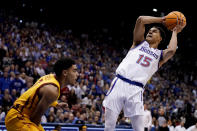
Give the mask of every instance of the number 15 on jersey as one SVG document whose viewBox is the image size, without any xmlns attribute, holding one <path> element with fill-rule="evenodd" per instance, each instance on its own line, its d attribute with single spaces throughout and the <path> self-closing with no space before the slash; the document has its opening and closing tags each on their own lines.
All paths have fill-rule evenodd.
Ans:
<svg viewBox="0 0 197 131">
<path fill-rule="evenodd" d="M 142 66 L 147 67 L 151 64 L 149 63 L 153 60 L 151 58 L 144 55 L 139 55 L 139 57 L 137 61 L 136 62 L 136 63 L 141 65 Z"/>
</svg>

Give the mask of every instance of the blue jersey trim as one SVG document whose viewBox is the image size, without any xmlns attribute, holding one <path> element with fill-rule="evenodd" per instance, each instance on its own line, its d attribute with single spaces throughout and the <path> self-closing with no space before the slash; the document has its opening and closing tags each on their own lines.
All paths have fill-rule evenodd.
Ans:
<svg viewBox="0 0 197 131">
<path fill-rule="evenodd" d="M 158 61 L 163 60 L 163 50 L 161 50 L 160 60 Z"/>
<path fill-rule="evenodd" d="M 159 68 L 159 64 L 162 59 L 163 61 L 163 50 L 161 50 L 161 53 L 160 58 L 158 64 L 158 70 Z"/>
<path fill-rule="evenodd" d="M 108 92 L 110 93 L 106 93 L 105 96 L 108 96 L 110 94 L 114 87 L 118 79 L 119 78 L 117 78 L 112 86 L 110 91 Z"/>
</svg>

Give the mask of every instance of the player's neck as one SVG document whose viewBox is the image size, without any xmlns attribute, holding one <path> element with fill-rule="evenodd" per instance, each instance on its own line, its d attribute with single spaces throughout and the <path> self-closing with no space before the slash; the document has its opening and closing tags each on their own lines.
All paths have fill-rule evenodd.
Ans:
<svg viewBox="0 0 197 131">
<path fill-rule="evenodd" d="M 67 85 L 66 82 L 65 82 L 63 77 L 57 77 L 56 75 L 56 78 L 59 83 L 61 88 L 65 87 Z"/>
<path fill-rule="evenodd" d="M 151 48 L 153 48 L 157 49 L 158 46 L 156 45 L 150 45 Z"/>
<path fill-rule="evenodd" d="M 149 43 L 150 47 L 153 48 L 157 49 L 158 47 L 158 43 Z"/>
<path fill-rule="evenodd" d="M 150 44 L 148 45 L 152 48 L 156 48 L 154 49 L 158 48 L 158 43 L 153 41 L 147 40 L 146 41 Z"/>
</svg>

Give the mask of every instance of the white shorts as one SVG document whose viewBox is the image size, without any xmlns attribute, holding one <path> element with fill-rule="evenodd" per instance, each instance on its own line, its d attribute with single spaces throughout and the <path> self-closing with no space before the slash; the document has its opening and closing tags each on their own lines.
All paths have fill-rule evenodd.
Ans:
<svg viewBox="0 0 197 131">
<path fill-rule="evenodd" d="M 144 89 L 138 86 L 133 85 L 126 82 L 116 77 L 115 77 L 111 84 L 110 88 L 108 92 L 105 97 L 105 98 L 103 102 L 103 106 L 110 109 L 116 113 L 120 113 L 123 108 L 125 118 L 126 117 L 130 117 L 138 115 L 143 115 L 144 110 L 143 103 L 143 93 Z"/>
</svg>

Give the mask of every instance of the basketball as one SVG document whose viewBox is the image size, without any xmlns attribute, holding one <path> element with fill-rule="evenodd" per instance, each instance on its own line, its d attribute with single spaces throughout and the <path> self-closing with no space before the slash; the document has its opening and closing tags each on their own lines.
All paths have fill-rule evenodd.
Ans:
<svg viewBox="0 0 197 131">
<path fill-rule="evenodd" d="M 186 24 L 186 19 L 183 13 L 182 13 L 178 11 L 174 11 L 170 12 L 166 17 L 165 15 L 165 24 L 164 24 L 167 28 L 168 30 L 172 30 L 175 26 L 181 22 L 182 22 L 182 25 L 185 26 Z"/>
</svg>

